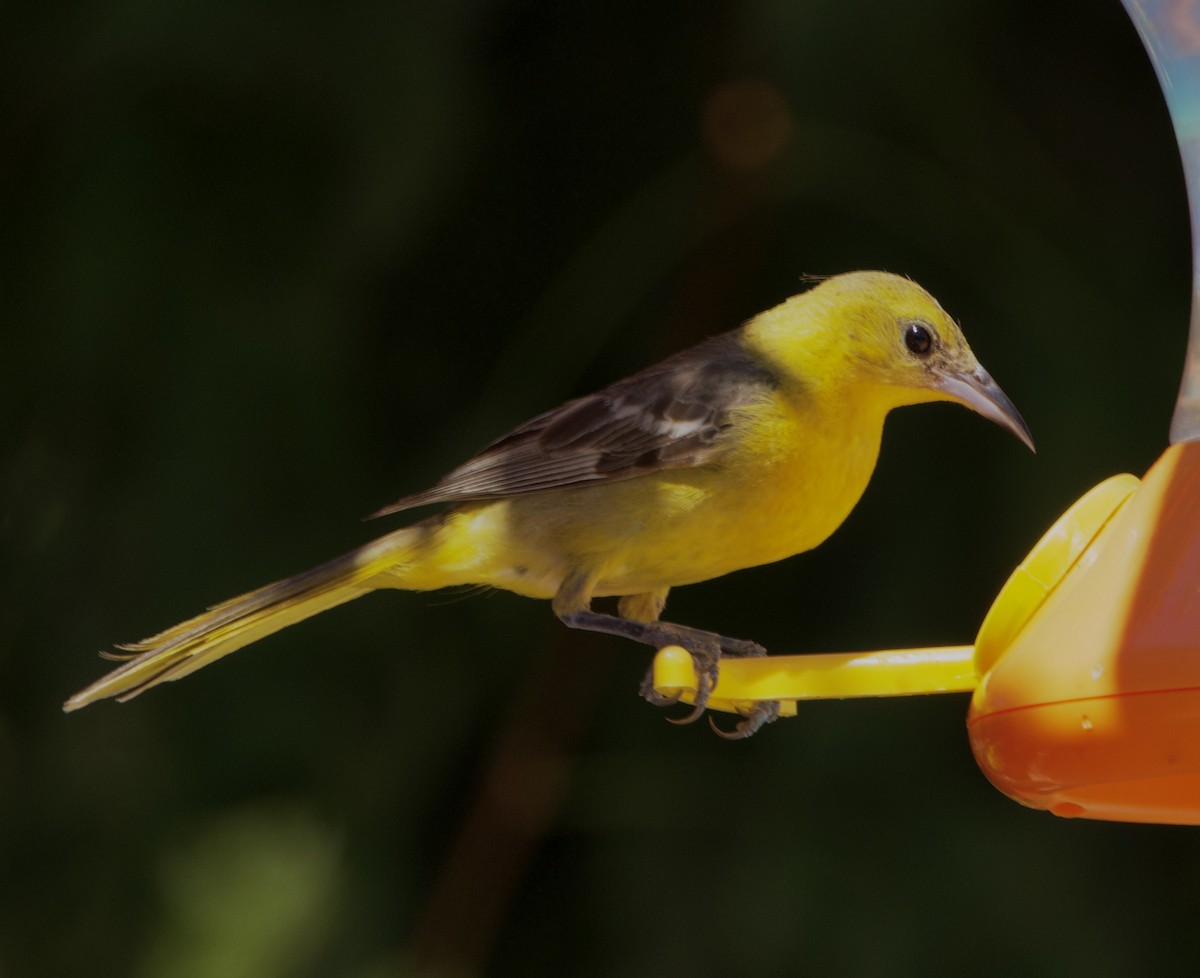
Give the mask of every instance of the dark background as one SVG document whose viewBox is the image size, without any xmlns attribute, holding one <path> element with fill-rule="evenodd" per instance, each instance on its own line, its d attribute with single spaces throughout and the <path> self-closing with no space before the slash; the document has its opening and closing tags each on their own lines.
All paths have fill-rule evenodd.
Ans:
<svg viewBox="0 0 1200 978">
<path fill-rule="evenodd" d="M 1117 0 L 852 0 L 603 4 L 463 1 L 419 5 L 359 1 L 336 5 L 53 2 L 7 10 L 0 52 L 0 253 L 3 597 L 0 609 L 0 975 L 236 976 L 885 974 L 1086 975 L 1181 972 L 1200 957 L 1200 842 L 1194 830 L 1058 820 L 1007 801 L 975 769 L 964 730 L 966 697 L 811 704 L 744 744 L 721 743 L 702 724 L 677 729 L 635 694 L 649 655 L 640 647 L 563 630 L 545 605 L 510 596 L 374 595 L 280 634 L 179 684 L 65 717 L 59 703 L 105 669 L 94 650 L 150 633 L 225 597 L 316 563 L 403 521 L 362 526 L 360 516 L 422 486 L 525 417 L 737 323 L 799 289 L 799 275 L 877 266 L 913 276 L 939 297 L 1032 426 L 1040 454 L 960 408 L 907 409 L 890 420 L 876 479 L 848 523 L 818 552 L 674 593 L 670 616 L 795 653 L 967 642 L 1010 569 L 1065 506 L 1109 473 L 1144 471 L 1164 447 L 1183 354 L 1190 288 L 1186 205 L 1175 143 L 1150 63 Z"/>
</svg>

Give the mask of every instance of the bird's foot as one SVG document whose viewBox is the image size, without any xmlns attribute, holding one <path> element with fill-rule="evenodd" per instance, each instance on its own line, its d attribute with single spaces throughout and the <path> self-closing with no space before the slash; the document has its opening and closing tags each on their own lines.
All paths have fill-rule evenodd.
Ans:
<svg viewBox="0 0 1200 978">
<path fill-rule="evenodd" d="M 677 725 L 687 725 L 695 722 L 705 713 L 712 689 L 715 687 L 719 671 L 719 655 L 707 651 L 700 653 L 693 651 L 691 653 L 697 678 L 697 687 L 693 700 L 693 709 L 683 717 L 667 717 L 668 722 Z"/>
<path fill-rule="evenodd" d="M 757 702 L 730 731 L 720 730 L 710 713 L 708 718 L 710 726 L 714 733 L 726 740 L 739 740 L 749 738 L 765 725 L 774 721 L 781 715 L 781 705 L 778 700 Z M 721 637 L 722 650 L 725 655 L 740 657 L 762 657 L 768 654 L 764 647 L 752 641 Z"/>
<path fill-rule="evenodd" d="M 719 636 L 719 646 L 721 654 L 732 657 L 761 657 L 768 654 L 764 647 L 752 641 Z"/>
<path fill-rule="evenodd" d="M 692 658 L 697 680 L 697 686 L 690 713 L 680 718 L 668 718 L 669 722 L 679 725 L 684 725 L 692 723 L 699 719 L 705 712 L 712 689 L 716 683 L 719 667 L 720 652 L 714 648 L 698 648 L 694 647 L 688 650 Z M 652 663 L 641 684 L 640 693 L 648 702 L 658 706 L 671 706 L 681 701 L 681 690 L 669 695 L 659 692 L 654 686 L 654 668 Z"/>
<path fill-rule="evenodd" d="M 752 736 L 763 726 L 777 719 L 780 714 L 780 702 L 776 700 L 758 703 L 735 725 L 733 729 L 728 731 L 720 729 L 710 714 L 709 719 L 710 728 L 720 737 L 727 740 L 737 740 L 746 739 Z"/>
<path fill-rule="evenodd" d="M 654 669 L 652 664 L 645 676 L 639 690 L 639 694 L 654 706 L 665 707 L 673 705 L 681 701 L 681 691 L 677 690 L 669 695 L 659 692 L 654 685 Z"/>
<path fill-rule="evenodd" d="M 697 686 L 690 713 L 680 718 L 668 717 L 668 721 L 677 725 L 691 724 L 705 714 L 712 691 L 716 686 L 722 654 L 732 657 L 758 657 L 767 655 L 766 649 L 756 643 L 718 636 L 719 642 L 702 645 L 693 642 L 689 651 L 692 657 L 697 680 Z M 717 735 L 728 740 L 745 739 L 755 734 L 762 726 L 775 720 L 780 714 L 780 703 L 776 700 L 756 704 L 730 731 L 720 729 L 710 714 L 709 719 L 710 726 Z M 660 692 L 654 686 L 653 666 L 650 667 L 639 692 L 648 701 L 657 706 L 671 706 L 681 701 L 681 691 L 668 695 Z"/>
</svg>

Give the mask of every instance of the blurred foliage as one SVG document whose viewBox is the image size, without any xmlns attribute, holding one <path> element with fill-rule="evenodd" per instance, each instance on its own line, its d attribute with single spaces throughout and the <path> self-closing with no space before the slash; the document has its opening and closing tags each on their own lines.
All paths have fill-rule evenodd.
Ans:
<svg viewBox="0 0 1200 978">
<path fill-rule="evenodd" d="M 742 745 L 671 725 L 635 695 L 647 652 L 560 628 L 544 605 L 509 596 L 386 595 L 338 609 L 136 703 L 61 716 L 58 704 L 104 668 L 91 654 L 370 538 L 358 517 L 420 486 L 527 416 L 742 320 L 797 290 L 799 275 L 877 266 L 911 275 L 940 297 L 1034 429 L 1038 457 L 968 412 L 941 406 L 903 411 L 890 422 L 877 478 L 847 525 L 815 554 L 676 592 L 671 616 L 792 652 L 967 641 L 1008 571 L 1065 505 L 1113 471 L 1142 472 L 1164 447 L 1184 347 L 1189 295 L 1188 227 L 1178 155 L 1150 64 L 1118 3 L 1075 0 L 760 0 L 624 5 L 512 0 L 314 5 L 52 2 L 6 9 L 0 44 L 0 234 L 3 616 L 0 637 L 0 975 L 361 976 L 416 974 L 731 975 L 851 974 L 1108 975 L 1179 972 L 1200 957 L 1200 843 L 1192 830 L 1068 822 L 1021 809 L 992 790 L 975 769 L 963 732 L 964 698 L 817 704 Z"/>
<path fill-rule="evenodd" d="M 262 805 L 262 810 L 236 811 L 207 819 L 194 838 L 178 851 L 164 851 L 161 861 L 162 927 L 154 937 L 146 959 L 144 975 L 166 978 L 204 978 L 215 975 L 235 978 L 303 972 L 306 959 L 327 940 L 337 891 L 338 850 L 328 830 L 310 815 Z"/>
</svg>

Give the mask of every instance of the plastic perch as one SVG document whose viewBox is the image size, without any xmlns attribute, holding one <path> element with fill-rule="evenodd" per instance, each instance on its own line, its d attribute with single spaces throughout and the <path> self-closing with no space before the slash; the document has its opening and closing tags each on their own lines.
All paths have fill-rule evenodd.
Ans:
<svg viewBox="0 0 1200 978">
<path fill-rule="evenodd" d="M 1132 821 L 1200 824 L 1200 443 L 1171 446 L 1140 482 L 1132 475 L 1113 476 L 1082 497 L 1050 528 L 1008 580 L 987 615 L 973 645 L 851 654 L 821 654 L 723 660 L 710 708 L 744 713 L 757 701 L 780 700 L 782 716 L 794 716 L 799 700 L 973 691 L 967 722 L 973 752 L 985 774 L 1001 791 L 1025 805 L 1062 815 Z M 677 646 L 661 649 L 654 663 L 654 687 L 689 702 L 697 686 L 690 656 Z"/>
</svg>

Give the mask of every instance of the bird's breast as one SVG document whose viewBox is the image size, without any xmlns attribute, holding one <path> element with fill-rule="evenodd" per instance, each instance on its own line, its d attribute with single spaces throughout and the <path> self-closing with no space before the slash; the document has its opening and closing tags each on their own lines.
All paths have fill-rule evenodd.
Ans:
<svg viewBox="0 0 1200 978">
<path fill-rule="evenodd" d="M 784 416 L 747 433 L 737 447 L 721 464 L 710 468 L 657 473 L 634 531 L 618 549 L 600 593 L 619 594 L 710 579 L 738 569 L 769 563 L 812 549 L 827 539 L 847 517 L 864 492 L 878 456 L 882 423 L 874 430 L 868 425 L 805 424 Z M 637 492 L 632 479 L 627 492 Z"/>
</svg>

